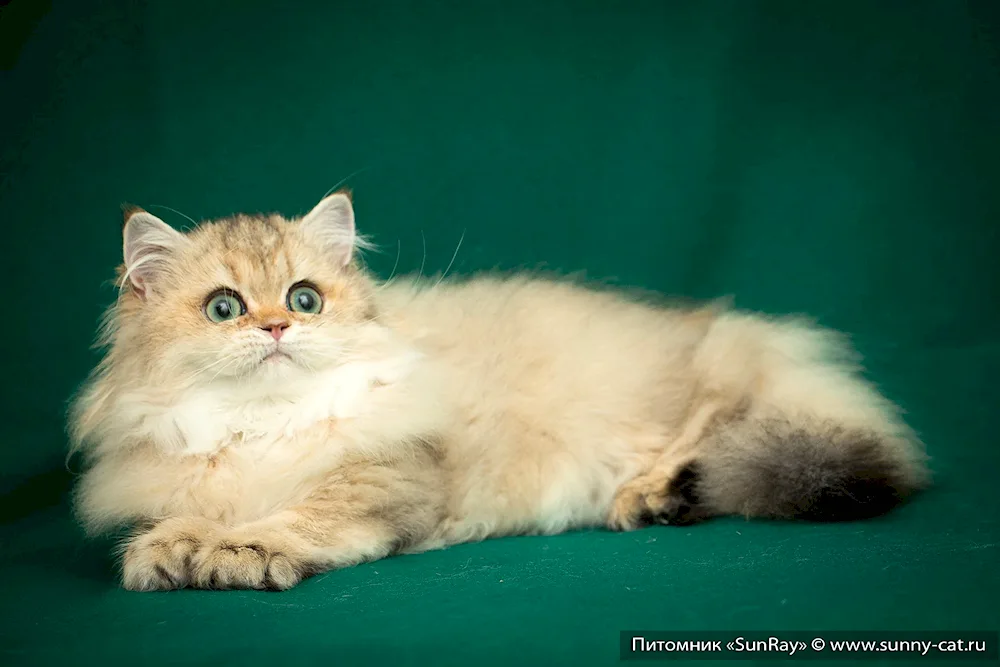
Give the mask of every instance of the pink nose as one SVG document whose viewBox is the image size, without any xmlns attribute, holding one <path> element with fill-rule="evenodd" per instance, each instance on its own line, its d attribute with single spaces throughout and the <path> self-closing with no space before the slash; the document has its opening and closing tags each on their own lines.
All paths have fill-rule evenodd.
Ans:
<svg viewBox="0 0 1000 667">
<path fill-rule="evenodd" d="M 286 322 L 279 322 L 275 323 L 272 323 L 265 326 L 261 327 L 262 330 L 270 332 L 275 341 L 279 341 L 281 338 L 284 332 L 290 325 Z"/>
</svg>

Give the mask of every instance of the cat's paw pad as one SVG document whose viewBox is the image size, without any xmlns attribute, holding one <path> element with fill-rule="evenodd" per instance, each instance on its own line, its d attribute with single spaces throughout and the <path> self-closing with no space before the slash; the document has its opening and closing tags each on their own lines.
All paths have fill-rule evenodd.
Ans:
<svg viewBox="0 0 1000 667">
<path fill-rule="evenodd" d="M 695 491 L 698 480 L 697 464 L 689 463 L 671 477 L 657 471 L 637 477 L 621 487 L 614 498 L 608 519 L 608 527 L 613 530 L 627 531 L 658 523 L 666 525 L 688 525 L 708 517 L 704 507 L 700 505 Z"/>
<path fill-rule="evenodd" d="M 132 540 L 124 551 L 122 565 L 122 584 L 126 590 L 141 591 L 171 590 L 185 587 L 191 583 L 193 559 L 207 533 L 206 527 L 192 526 L 189 522 L 170 520 L 162 523 L 148 532 Z"/>
<path fill-rule="evenodd" d="M 195 585 L 200 588 L 226 590 L 234 589 L 285 590 L 294 586 L 303 578 L 302 568 L 296 566 L 292 558 L 261 543 L 250 541 L 244 542 L 228 539 L 206 548 L 198 556 L 195 571 Z"/>
<path fill-rule="evenodd" d="M 655 522 L 667 525 L 690 525 L 708 518 L 709 514 L 704 505 L 700 503 L 697 491 L 697 485 L 699 481 L 699 470 L 697 464 L 691 463 L 680 470 L 673 478 L 667 486 L 665 493 L 661 494 L 663 502 L 653 514 Z"/>
</svg>

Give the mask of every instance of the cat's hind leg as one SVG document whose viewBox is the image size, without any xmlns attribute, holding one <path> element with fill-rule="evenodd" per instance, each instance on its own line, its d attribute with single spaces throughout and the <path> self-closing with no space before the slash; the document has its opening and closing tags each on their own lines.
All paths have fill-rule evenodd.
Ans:
<svg viewBox="0 0 1000 667">
<path fill-rule="evenodd" d="M 681 433 L 656 460 L 650 470 L 623 484 L 616 493 L 608 518 L 608 527 L 614 530 L 625 531 L 656 523 L 679 525 L 694 523 L 709 516 L 698 502 L 696 490 L 698 476 L 697 453 L 706 433 L 713 421 L 727 410 L 728 404 L 722 401 L 708 401 L 700 406 L 686 424 Z"/>
</svg>

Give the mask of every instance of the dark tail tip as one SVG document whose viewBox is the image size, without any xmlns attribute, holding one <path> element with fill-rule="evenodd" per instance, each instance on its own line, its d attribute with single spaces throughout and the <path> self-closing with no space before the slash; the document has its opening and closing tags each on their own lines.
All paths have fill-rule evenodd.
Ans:
<svg viewBox="0 0 1000 667">
<path fill-rule="evenodd" d="M 825 522 L 850 521 L 868 519 L 888 513 L 903 501 L 906 494 L 901 491 L 899 482 L 889 474 L 876 475 L 870 477 L 862 474 L 816 490 L 810 502 L 798 516 L 802 519 Z"/>
<path fill-rule="evenodd" d="M 699 485 L 699 497 L 710 506 L 711 513 L 830 522 L 868 519 L 887 513 L 901 503 L 919 486 L 920 473 L 912 462 L 906 459 L 906 448 L 894 447 L 887 436 L 828 423 L 799 425 L 780 420 L 737 425 L 716 443 L 717 447 L 702 461 L 704 474 Z"/>
</svg>

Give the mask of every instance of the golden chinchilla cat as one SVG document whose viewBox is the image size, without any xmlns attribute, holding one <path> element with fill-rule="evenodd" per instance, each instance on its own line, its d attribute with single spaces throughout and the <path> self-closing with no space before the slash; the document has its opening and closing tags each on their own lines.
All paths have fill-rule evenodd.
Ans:
<svg viewBox="0 0 1000 667">
<path fill-rule="evenodd" d="M 379 283 L 359 266 L 353 207 L 347 192 L 331 194 L 302 219 L 242 215 L 179 232 L 140 208 L 126 211 L 120 299 L 109 310 L 102 339 L 108 352 L 77 398 L 70 418 L 75 450 L 85 453 L 87 468 L 76 489 L 77 513 L 90 532 L 132 527 L 122 552 L 123 586 L 142 591 L 185 587 L 287 589 L 311 574 L 403 552 L 415 552 L 498 535 L 552 533 L 592 525 L 627 531 L 650 523 L 683 524 L 718 515 L 826 520 L 858 519 L 885 512 L 929 479 L 921 444 L 890 403 L 859 377 L 852 355 L 839 336 L 797 320 L 771 319 L 718 307 L 664 308 L 609 290 L 526 276 Z"/>
</svg>

